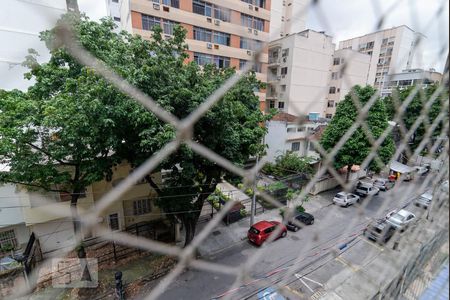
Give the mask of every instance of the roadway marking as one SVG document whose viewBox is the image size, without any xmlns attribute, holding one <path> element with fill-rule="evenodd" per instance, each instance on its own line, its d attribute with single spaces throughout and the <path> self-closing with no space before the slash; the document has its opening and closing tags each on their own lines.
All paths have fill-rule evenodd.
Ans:
<svg viewBox="0 0 450 300">
<path fill-rule="evenodd" d="M 345 259 L 340 256 L 338 256 L 334 259 L 337 261 L 341 263 L 345 266 L 351 269 L 352 271 L 356 273 L 361 268 L 353 266 L 350 262 L 346 261 Z"/>
<path fill-rule="evenodd" d="M 317 291 L 312 295 L 311 295 L 310 299 L 313 300 L 317 300 L 323 297 L 324 296 L 328 295 L 327 294 L 325 290 L 320 289 Z"/>
<path fill-rule="evenodd" d="M 369 241 L 365 238 L 363 237 L 359 237 L 357 238 L 372 246 L 376 248 L 381 251 L 384 251 L 384 248 L 375 243 Z"/>
</svg>

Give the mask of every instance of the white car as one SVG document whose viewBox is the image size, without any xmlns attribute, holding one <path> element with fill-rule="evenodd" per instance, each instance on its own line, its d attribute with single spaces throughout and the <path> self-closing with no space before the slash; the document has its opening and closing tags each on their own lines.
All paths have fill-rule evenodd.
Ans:
<svg viewBox="0 0 450 300">
<path fill-rule="evenodd" d="M 416 171 L 417 174 L 420 175 L 424 175 L 428 173 L 429 169 L 429 167 L 425 166 L 418 166 L 414 167 Z"/>
<path fill-rule="evenodd" d="M 431 190 L 430 190 L 428 191 L 427 191 L 421 195 L 416 199 L 415 198 L 414 204 L 419 207 L 422 207 L 426 209 L 429 207 L 433 198 L 433 195 Z"/>
<path fill-rule="evenodd" d="M 390 216 L 386 221 L 397 229 L 404 231 L 416 218 L 416 216 L 412 213 L 406 210 L 402 209 L 401 210 Z"/>
<path fill-rule="evenodd" d="M 374 186 L 373 184 L 364 182 L 359 182 L 355 190 L 355 194 L 365 197 L 367 196 L 371 196 L 378 195 L 380 190 L 380 189 Z"/>
<path fill-rule="evenodd" d="M 360 201 L 360 197 L 354 194 L 350 193 L 342 192 L 338 192 L 333 199 L 333 201 L 334 203 L 343 207 L 348 207 L 348 206 L 358 202 Z"/>
</svg>

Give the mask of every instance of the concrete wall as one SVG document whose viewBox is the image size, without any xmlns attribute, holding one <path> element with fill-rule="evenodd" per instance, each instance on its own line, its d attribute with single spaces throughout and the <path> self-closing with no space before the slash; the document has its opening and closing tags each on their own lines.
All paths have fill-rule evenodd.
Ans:
<svg viewBox="0 0 450 300">
<path fill-rule="evenodd" d="M 20 65 L 28 54 L 28 49 L 32 48 L 39 52 L 37 59 L 40 63 L 48 61 L 50 57 L 49 53 L 44 43 L 39 38 L 39 32 L 53 28 L 57 20 L 61 15 L 66 12 L 66 0 L 35 0 L 31 1 L 9 0 L 3 0 L 1 4 L 0 15 L 0 39 L 1 43 L 0 52 L 0 88 L 10 90 L 15 88 L 25 90 L 33 82 L 24 79 L 22 75 L 30 70 Z"/>
</svg>

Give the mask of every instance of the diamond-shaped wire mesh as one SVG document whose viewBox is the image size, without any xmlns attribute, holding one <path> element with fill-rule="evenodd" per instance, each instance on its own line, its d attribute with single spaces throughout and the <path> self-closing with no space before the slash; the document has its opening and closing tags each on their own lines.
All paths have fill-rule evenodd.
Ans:
<svg viewBox="0 0 450 300">
<path fill-rule="evenodd" d="M 268 45 L 263 45 L 243 71 L 230 78 L 201 104 L 191 115 L 181 120 L 159 106 L 156 101 L 127 82 L 78 44 L 69 27 L 61 27 L 57 37 L 67 48 L 71 55 L 82 64 L 90 67 L 121 91 L 150 111 L 161 120 L 177 129 L 177 137 L 148 159 L 100 200 L 89 215 L 79 217 L 85 227 L 97 227 L 96 232 L 106 240 L 178 258 L 176 266 L 143 297 L 147 299 L 155 299 L 162 295 L 188 267 L 204 272 L 233 276 L 233 281 L 227 291 L 217 291 L 216 299 L 256 299 L 258 291 L 273 286 L 279 293 L 294 299 L 306 299 L 305 292 L 312 291 L 310 299 L 319 299 L 326 294 L 322 285 L 307 276 L 339 261 L 351 270 L 357 269 L 364 274 L 364 266 L 354 266 L 343 258 L 346 251 L 358 243 L 362 243 L 361 235 L 368 224 L 374 220 L 373 215 L 384 217 L 386 213 L 399 208 L 410 200 L 411 193 L 418 195 L 431 187 L 437 191 L 442 180 L 448 177 L 448 98 L 444 101 L 438 117 L 431 122 L 427 117 L 432 104 L 449 88 L 444 85 L 439 86 L 428 100 L 419 85 L 412 90 L 408 98 L 401 103 L 397 94 L 392 94 L 396 113 L 393 120 L 398 126 L 401 140 L 391 160 L 395 160 L 404 152 L 411 157 L 417 157 L 427 146 L 429 158 L 441 146 L 441 141 L 445 140 L 444 149 L 437 158 L 444 162 L 439 170 L 428 176 L 414 179 L 413 183 L 399 182 L 394 188 L 394 192 L 385 195 L 385 199 L 376 210 L 376 214 L 366 215 L 367 209 L 372 197 L 357 205 L 358 215 L 348 221 L 337 236 L 329 236 L 320 224 L 315 225 L 313 238 L 302 241 L 296 257 L 278 265 L 268 274 L 254 267 L 261 259 L 270 254 L 271 247 L 261 247 L 240 266 L 232 266 L 196 257 L 196 250 L 211 234 L 234 204 L 230 200 L 195 237 L 190 245 L 183 248 L 122 233 L 110 234 L 109 228 L 99 228 L 97 221 L 102 211 L 121 198 L 136 182 L 152 172 L 162 161 L 173 153 L 184 143 L 195 152 L 230 172 L 243 177 L 247 187 L 252 186 L 265 162 L 263 158 L 251 170 L 245 170 L 215 153 L 205 146 L 190 139 L 193 126 L 246 73 L 257 63 L 261 52 Z M 359 129 L 363 131 L 372 146 L 370 153 L 361 165 L 361 169 L 366 169 L 374 159 L 380 161 L 378 151 L 383 142 L 395 128 L 390 125 L 378 138 L 374 137 L 367 124 L 367 114 L 380 95 L 375 95 L 363 106 L 356 94 L 352 94 L 352 100 L 359 112 L 356 120 L 331 151 L 326 151 L 317 141 L 311 141 L 322 157 L 320 167 L 292 203 L 301 202 L 328 171 L 347 192 L 353 188 L 334 167 L 334 158 L 349 138 Z M 408 234 L 394 234 L 395 243 L 405 244 L 404 248 L 397 256 L 386 261 L 385 267 L 379 270 L 376 284 L 380 284 L 380 298 L 391 299 L 395 289 L 380 283 L 387 276 L 393 276 L 392 268 L 401 268 L 403 261 L 408 261 L 413 251 L 407 244 L 422 234 L 425 229 L 419 227 L 410 229 Z M 420 116 L 408 130 L 403 122 L 403 116 L 408 106 L 417 94 L 425 104 Z M 299 15 L 313 12 L 328 34 L 333 35 L 333 26 L 327 18 L 320 1 L 312 1 Z M 439 208 L 433 206 L 419 218 L 425 222 L 430 214 L 434 215 L 434 225 L 426 224 L 420 226 L 448 226 L 448 216 Z M 373 0 L 373 10 L 379 15 L 373 29 L 379 30 L 392 12 L 404 8 L 398 0 L 387 12 L 381 13 L 378 2 Z M 410 149 L 409 140 L 422 123 L 425 127 L 424 138 L 415 150 Z M 412 281 L 415 273 L 422 272 L 423 264 L 411 265 L 404 271 L 409 281 L 402 283 L 406 287 Z M 282 204 L 269 194 L 256 190 L 257 195 L 277 208 L 285 208 Z M 445 8 L 446 1 L 442 1 L 441 7 L 429 22 L 442 18 L 441 10 Z M 334 214 L 325 212 L 321 223 L 326 224 L 334 218 Z M 290 205 L 285 213 L 290 217 L 294 211 L 294 206 Z M 269 244 L 281 230 L 279 226 L 270 237 Z M 441 49 L 448 49 L 447 41 L 443 39 Z M 343 251 L 338 248 L 341 244 L 351 245 Z M 430 247 L 425 252 L 432 255 L 436 249 Z M 445 70 L 444 82 L 448 81 L 448 70 Z M 298 123 L 304 122 L 304 116 L 299 116 Z M 32 288 L 18 293 L 32 293 Z M 311 286 L 321 286 L 321 289 L 311 289 Z M 351 82 L 344 72 L 344 80 Z M 411 6 L 412 13 L 419 13 Z M 276 31 L 271 37 L 280 36 Z M 30 277 L 38 277 L 36 271 Z M 426 34 L 426 26 L 421 31 Z"/>
</svg>

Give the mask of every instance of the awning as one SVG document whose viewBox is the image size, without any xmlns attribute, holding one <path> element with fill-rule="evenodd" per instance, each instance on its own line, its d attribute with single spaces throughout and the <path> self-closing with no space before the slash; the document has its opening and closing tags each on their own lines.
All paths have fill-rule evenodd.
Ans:
<svg viewBox="0 0 450 300">
<path fill-rule="evenodd" d="M 414 170 L 414 169 L 408 166 L 397 161 L 392 161 L 390 164 L 390 169 L 396 172 L 398 172 L 402 174 L 409 173 L 413 172 Z"/>
</svg>

